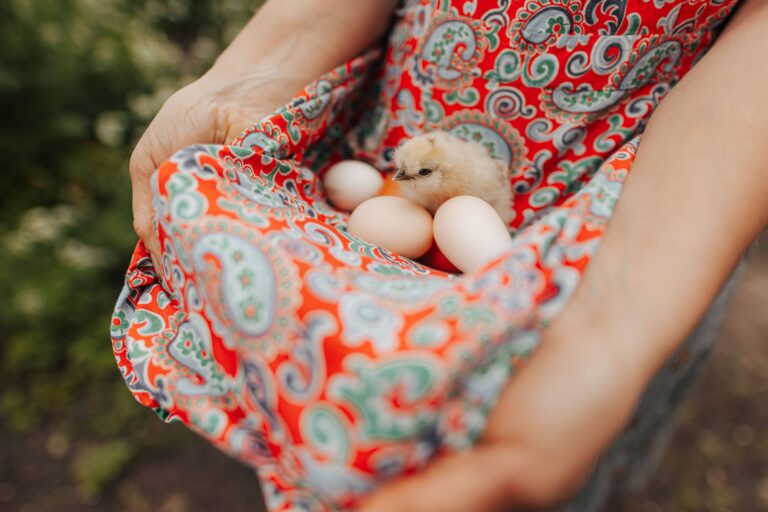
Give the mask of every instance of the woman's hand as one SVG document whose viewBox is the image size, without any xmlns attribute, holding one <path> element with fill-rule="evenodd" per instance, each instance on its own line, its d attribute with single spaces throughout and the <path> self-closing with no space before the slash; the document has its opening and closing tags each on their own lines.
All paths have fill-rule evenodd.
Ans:
<svg viewBox="0 0 768 512">
<path fill-rule="evenodd" d="M 382 487 L 361 507 L 361 512 L 448 512 L 544 509 L 568 498 L 582 483 L 602 450 L 622 428 L 634 408 L 634 400 L 642 391 L 645 381 L 624 354 L 611 350 L 611 340 L 598 339 L 599 331 L 585 331 L 586 325 L 570 326 L 565 316 L 546 332 L 540 348 L 528 364 L 503 392 L 480 442 L 468 452 L 437 459 L 423 473 L 397 480 Z"/>
<path fill-rule="evenodd" d="M 617 208 L 595 256 L 569 304 L 551 326 L 526 368 L 507 385 L 490 419 L 483 441 L 469 452 L 438 459 L 419 475 L 399 479 L 377 490 L 360 510 L 364 512 L 450 512 L 549 507 L 562 501 L 578 488 L 601 452 L 623 428 L 646 384 L 701 318 L 746 248 L 768 223 L 768 98 L 764 90 L 768 77 L 768 4 L 762 0 L 746 0 L 716 44 L 663 101 L 649 122 Z"/>
<path fill-rule="evenodd" d="M 225 144 L 251 125 L 280 106 L 284 100 L 280 95 L 271 92 L 269 85 L 251 77 L 232 76 L 222 73 L 210 73 L 180 90 L 168 99 L 140 139 L 131 156 L 130 167 L 133 195 L 134 229 L 145 245 L 155 262 L 159 261 L 159 248 L 156 231 L 153 225 L 153 213 L 150 177 L 158 166 L 178 150 L 192 144 L 201 143 Z"/>
<path fill-rule="evenodd" d="M 380 0 L 369 2 L 354 0 L 270 0 L 265 4 L 204 76 L 176 93 L 168 99 L 137 144 L 130 161 L 130 169 L 133 191 L 134 229 L 146 246 L 155 262 L 159 262 L 160 250 L 154 225 L 150 179 L 156 168 L 175 152 L 191 144 L 202 143 L 225 144 L 251 125 L 289 101 L 300 89 L 327 71 L 362 52 L 385 33 L 397 0 Z"/>
</svg>

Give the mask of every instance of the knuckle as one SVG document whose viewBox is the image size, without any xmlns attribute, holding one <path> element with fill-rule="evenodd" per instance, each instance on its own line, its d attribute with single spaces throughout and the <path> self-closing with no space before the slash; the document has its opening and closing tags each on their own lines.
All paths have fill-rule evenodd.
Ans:
<svg viewBox="0 0 768 512">
<path fill-rule="evenodd" d="M 152 135 L 151 133 L 152 127 L 150 126 L 138 142 L 130 156 L 129 163 L 129 173 L 132 178 L 137 179 L 146 178 L 153 170 L 151 167 L 153 147 L 151 140 Z"/>
<path fill-rule="evenodd" d="M 135 176 L 139 174 L 141 168 L 140 166 L 140 162 L 143 158 L 142 154 L 143 150 L 143 147 L 141 147 L 141 141 L 136 147 L 132 153 L 129 162 L 129 173 L 131 176 Z"/>
<path fill-rule="evenodd" d="M 151 231 L 151 226 L 146 222 L 141 221 L 137 219 L 133 219 L 133 228 L 138 237 L 144 240 L 148 239 L 150 235 Z"/>
<path fill-rule="evenodd" d="M 550 506 L 558 502 L 559 489 L 556 481 L 550 478 L 540 478 L 538 479 L 528 478 L 523 486 L 523 493 L 525 497 L 525 501 L 532 506 L 540 508 Z"/>
<path fill-rule="evenodd" d="M 546 510 L 569 499 L 578 489 L 585 475 L 581 475 L 567 462 L 554 457 L 531 453 L 518 459 L 503 472 L 503 493 L 507 502 L 519 503 L 537 510 L 542 509 Z"/>
<path fill-rule="evenodd" d="M 160 247 L 157 236 L 157 234 L 150 226 L 145 223 L 140 224 L 134 224 L 134 230 L 141 241 L 147 250 L 156 257 L 159 255 Z"/>
<path fill-rule="evenodd" d="M 575 493 L 578 488 L 579 479 L 575 478 L 568 472 L 555 467 L 556 463 L 549 471 L 545 470 L 537 473 L 526 478 L 523 484 L 523 492 L 526 498 L 526 502 L 535 507 L 543 508 L 553 506 L 566 500 Z"/>
</svg>

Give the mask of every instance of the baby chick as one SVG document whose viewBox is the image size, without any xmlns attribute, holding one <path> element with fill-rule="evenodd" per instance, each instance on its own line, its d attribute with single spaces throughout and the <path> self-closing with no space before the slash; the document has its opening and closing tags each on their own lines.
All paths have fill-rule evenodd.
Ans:
<svg viewBox="0 0 768 512">
<path fill-rule="evenodd" d="M 492 158 L 481 145 L 464 140 L 445 132 L 434 132 L 414 137 L 401 146 L 396 153 L 395 159 L 399 170 L 392 180 L 400 182 L 400 189 L 403 196 L 419 204 L 433 214 L 441 204 L 452 197 L 460 195 L 472 195 L 486 201 L 497 211 L 504 222 L 508 224 L 514 216 L 512 208 L 512 193 L 508 168 L 502 161 Z"/>
</svg>

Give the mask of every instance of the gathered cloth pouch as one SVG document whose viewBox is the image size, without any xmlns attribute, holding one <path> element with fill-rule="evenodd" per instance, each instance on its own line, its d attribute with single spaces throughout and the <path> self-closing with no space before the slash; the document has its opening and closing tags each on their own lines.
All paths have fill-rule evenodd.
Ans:
<svg viewBox="0 0 768 512">
<path fill-rule="evenodd" d="M 119 368 L 135 398 L 167 421 L 180 421 L 228 453 L 256 467 L 269 510 L 323 510 L 353 507 L 382 480 L 419 470 L 437 453 L 468 448 L 480 436 L 500 390 L 536 347 L 542 331 L 564 307 L 598 248 L 634 159 L 642 129 L 654 106 L 714 41 L 715 30 L 736 2 L 687 2 L 637 3 L 560 0 L 483 2 L 409 1 L 400 9 L 387 48 L 370 51 L 317 79 L 286 105 L 252 126 L 229 145 L 196 145 L 182 149 L 161 165 L 152 179 L 162 269 L 155 269 L 142 243 L 135 250 L 112 321 L 112 344 Z M 392 150 L 410 136 L 439 128 L 480 143 L 510 165 L 516 198 L 512 249 L 474 273 L 457 276 L 440 272 L 348 234 L 348 214 L 332 208 L 323 194 L 320 177 L 335 162 L 349 157 L 369 161 L 385 172 L 393 172 Z M 581 4 L 616 4 L 591 10 Z"/>
</svg>

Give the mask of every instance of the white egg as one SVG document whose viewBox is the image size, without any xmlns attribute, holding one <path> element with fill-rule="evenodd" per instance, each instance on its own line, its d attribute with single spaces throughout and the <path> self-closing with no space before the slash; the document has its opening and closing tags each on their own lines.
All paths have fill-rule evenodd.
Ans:
<svg viewBox="0 0 768 512">
<path fill-rule="evenodd" d="M 476 197 L 464 195 L 451 198 L 440 206 L 435 214 L 433 225 L 435 243 L 450 262 L 464 273 L 468 273 L 478 269 L 509 250 L 513 245 L 506 226 L 497 212 L 486 202 Z"/>
<path fill-rule="evenodd" d="M 338 209 L 352 211 L 362 202 L 377 195 L 383 185 L 384 181 L 377 169 L 365 162 L 353 160 L 346 160 L 337 163 L 327 170 L 322 179 L 323 186 L 328 199 Z"/>
<path fill-rule="evenodd" d="M 429 212 L 419 205 L 405 198 L 396 196 L 379 196 L 368 200 L 359 205 L 352 213 L 348 222 L 348 232 L 353 235 L 366 241 L 380 246 L 400 255 L 413 259 L 420 257 L 427 252 L 432 243 L 432 217 Z"/>
</svg>

